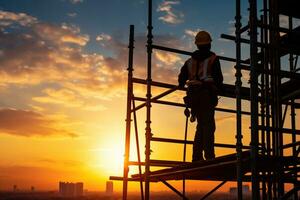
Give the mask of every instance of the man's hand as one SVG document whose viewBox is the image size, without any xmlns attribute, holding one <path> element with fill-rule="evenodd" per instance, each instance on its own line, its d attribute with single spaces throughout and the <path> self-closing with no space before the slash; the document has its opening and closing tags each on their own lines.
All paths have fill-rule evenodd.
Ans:
<svg viewBox="0 0 300 200">
<path fill-rule="evenodd" d="M 185 108 L 184 113 L 186 117 L 189 117 L 190 116 L 190 112 L 188 108 Z"/>
</svg>

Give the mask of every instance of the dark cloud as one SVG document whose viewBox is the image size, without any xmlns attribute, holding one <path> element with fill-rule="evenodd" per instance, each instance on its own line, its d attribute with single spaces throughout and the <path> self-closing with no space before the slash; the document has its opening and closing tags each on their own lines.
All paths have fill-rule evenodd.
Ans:
<svg viewBox="0 0 300 200">
<path fill-rule="evenodd" d="M 0 109 L 0 133 L 22 136 L 30 137 L 31 136 L 41 136 L 60 135 L 73 137 L 77 137 L 77 134 L 67 130 L 63 128 L 59 128 L 59 122 L 55 119 L 51 119 L 41 114 L 36 112 L 23 110 L 7 109 Z"/>
</svg>

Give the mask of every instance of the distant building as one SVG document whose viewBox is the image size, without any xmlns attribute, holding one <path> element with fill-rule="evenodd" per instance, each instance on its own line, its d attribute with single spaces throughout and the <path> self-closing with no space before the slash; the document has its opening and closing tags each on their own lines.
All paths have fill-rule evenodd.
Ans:
<svg viewBox="0 0 300 200">
<path fill-rule="evenodd" d="M 31 186 L 31 192 L 34 192 L 35 191 L 35 187 L 33 186 Z"/>
<path fill-rule="evenodd" d="M 83 183 L 81 182 L 77 182 L 75 185 L 75 196 L 83 196 Z"/>
<path fill-rule="evenodd" d="M 17 185 L 13 185 L 13 192 L 17 192 L 18 190 Z"/>
<path fill-rule="evenodd" d="M 243 185 L 242 188 L 242 192 L 245 194 L 249 194 L 250 193 L 250 189 L 249 185 Z M 230 187 L 229 189 L 229 193 L 232 195 L 236 195 L 237 193 L 237 187 Z"/>
<path fill-rule="evenodd" d="M 70 182 L 59 182 L 59 191 L 60 195 L 64 196 L 65 197 L 76 197 L 83 196 L 83 183 L 81 182 L 74 183 Z"/>
<path fill-rule="evenodd" d="M 111 181 L 107 181 L 106 184 L 106 194 L 110 196 L 111 195 L 113 194 L 113 182 Z"/>
</svg>

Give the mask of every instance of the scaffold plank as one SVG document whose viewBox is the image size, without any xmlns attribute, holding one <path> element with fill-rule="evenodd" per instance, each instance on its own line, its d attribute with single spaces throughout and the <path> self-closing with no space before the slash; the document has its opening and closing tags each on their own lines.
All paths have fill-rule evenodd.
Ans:
<svg viewBox="0 0 300 200">
<path fill-rule="evenodd" d="M 190 163 L 186 163 L 172 167 L 150 172 L 150 181 L 158 182 L 162 180 L 181 180 L 184 178 L 187 180 L 229 180 L 233 181 L 236 180 L 236 153 L 218 157 L 214 159 Z M 287 168 L 293 165 L 299 163 L 299 159 L 296 159 L 290 156 L 282 157 L 268 156 L 259 155 L 258 160 L 258 168 L 260 172 L 268 171 L 272 171 L 276 170 L 277 166 L 280 165 L 284 166 L 286 171 L 291 171 L 293 168 Z M 242 162 L 243 174 L 250 172 L 250 152 L 245 150 L 242 154 Z M 131 175 L 133 179 L 140 179 L 140 174 Z M 287 181 L 292 181 L 291 177 L 287 177 Z M 250 180 L 245 177 L 245 181 Z"/>
</svg>

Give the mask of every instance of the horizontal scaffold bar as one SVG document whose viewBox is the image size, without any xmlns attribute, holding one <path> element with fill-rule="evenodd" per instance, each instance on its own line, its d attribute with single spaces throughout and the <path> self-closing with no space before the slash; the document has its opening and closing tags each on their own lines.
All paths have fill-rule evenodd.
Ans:
<svg viewBox="0 0 300 200">
<path fill-rule="evenodd" d="M 211 177 L 204 178 L 200 178 L 202 179 L 190 177 L 187 179 L 186 177 L 186 180 L 202 180 L 221 181 L 234 181 L 236 180 L 235 177 L 227 178 L 222 177 L 216 178 L 209 178 Z M 295 180 L 295 178 L 284 178 L 282 179 L 286 182 L 284 183 L 292 183 L 299 184 L 300 182 L 300 181 Z M 119 176 L 110 176 L 109 179 L 115 181 L 123 181 L 124 179 L 123 177 Z M 270 181 L 271 180 L 273 179 L 273 175 L 267 176 L 260 175 L 259 178 L 261 181 L 266 179 L 267 177 Z M 244 175 L 243 178 L 243 182 L 251 182 L 251 175 Z M 140 177 L 135 177 L 133 178 L 129 178 L 126 180 L 133 182 L 138 182 L 140 181 Z M 150 182 L 158 182 L 158 180 L 152 180 L 151 178 Z M 144 181 L 144 179 L 141 180 Z"/>
<path fill-rule="evenodd" d="M 175 143 L 182 144 L 186 143 L 187 144 L 193 144 L 193 141 L 189 141 L 189 140 L 186 141 L 178 139 L 163 138 L 153 137 L 152 136 L 151 141 L 162 142 Z M 228 144 L 219 143 L 215 143 L 214 146 L 217 147 L 227 148 L 231 148 L 235 149 L 236 147 L 236 145 Z M 250 149 L 250 146 L 244 146 L 241 148 L 246 149 Z"/>
<path fill-rule="evenodd" d="M 276 131 L 289 134 L 293 134 L 300 135 L 300 130 L 296 130 L 285 128 L 277 128 L 269 127 L 261 126 L 256 127 L 258 128 L 258 130 L 272 131 Z"/>
<path fill-rule="evenodd" d="M 192 54 L 192 52 L 176 49 L 162 46 L 158 45 L 152 45 L 152 48 L 159 50 L 171 52 L 180 54 L 187 55 L 191 56 Z M 231 58 L 217 55 L 219 56 L 217 57 L 221 60 L 233 62 L 236 62 L 236 59 L 235 58 Z M 244 61 L 240 61 L 241 64 L 249 64 L 249 62 Z"/>
<path fill-rule="evenodd" d="M 189 162 L 178 161 L 164 160 L 159 160 L 151 159 L 150 162 L 150 166 L 153 167 L 172 167 L 184 164 L 191 163 Z M 137 165 L 145 166 L 145 162 L 131 161 L 130 160 L 128 164 L 134 166 L 139 166 Z"/>
<path fill-rule="evenodd" d="M 221 34 L 221 38 L 229 40 L 233 40 L 234 42 L 236 39 L 236 37 L 232 35 L 225 34 Z M 250 44 L 250 40 L 242 38 L 240 38 L 240 42 L 248 44 Z M 257 46 L 261 47 L 265 47 L 268 45 L 264 44 L 257 42 L 257 44 L 256 42 Z"/>
<path fill-rule="evenodd" d="M 156 99 L 150 101 L 153 103 L 154 103 L 166 105 L 181 107 L 186 107 L 185 104 L 181 103 L 172 102 L 160 100 L 154 100 Z M 236 110 L 229 109 L 225 108 L 218 108 L 218 107 L 214 109 L 217 111 L 231 113 L 236 113 Z M 139 97 L 135 97 L 132 99 L 145 102 L 146 100 L 146 98 Z M 132 111 L 136 111 L 141 108 L 145 106 L 145 104 L 142 104 L 138 106 Z M 250 112 L 242 111 L 241 110 L 241 114 L 250 115 L 252 114 Z"/>
<path fill-rule="evenodd" d="M 220 91 L 220 96 L 226 97 L 229 98 L 236 98 L 236 94 L 235 93 L 236 88 L 235 85 L 225 84 L 223 84 L 223 88 L 221 92 Z M 182 91 L 186 91 L 186 89 L 184 88 L 179 88 L 175 85 L 174 84 L 162 83 L 164 82 L 151 81 L 151 85 L 153 86 L 160 87 L 168 89 L 172 89 L 176 88 L 176 90 Z M 246 87 L 241 87 L 241 92 L 240 92 L 242 100 L 250 100 L 250 89 Z M 143 79 L 137 78 L 132 78 L 132 81 L 135 83 L 147 85 L 147 81 Z M 295 108 L 300 108 L 300 103 L 294 103 Z M 142 105 L 138 106 L 137 105 L 136 110 L 137 110 L 144 106 L 145 105 L 141 106 Z M 291 105 L 290 104 L 289 102 L 283 102 L 283 104 Z M 181 106 L 176 103 L 171 103 L 176 106 Z M 162 104 L 166 104 L 165 102 L 161 101 L 160 103 Z M 246 112 L 243 114 L 247 114 Z M 156 103 L 158 102 L 157 100 Z"/>
<path fill-rule="evenodd" d="M 223 91 L 220 92 L 220 96 L 222 96 L 232 98 L 236 98 L 235 91 L 235 86 L 233 85 L 227 84 L 223 84 Z M 164 83 L 155 81 L 151 81 L 151 85 L 159 87 L 172 89 L 173 88 L 177 86 L 173 84 Z M 250 89 L 246 87 L 241 87 L 241 95 L 242 99 L 244 99 L 249 100 L 250 96 Z M 137 78 L 132 78 L 132 82 L 146 85 L 147 83 L 147 81 L 143 79 Z M 186 89 L 184 88 L 179 88 L 176 90 L 186 91 Z"/>
<path fill-rule="evenodd" d="M 283 78 L 288 78 L 293 79 L 300 80 L 300 74 L 295 72 L 286 71 L 282 70 L 280 70 L 279 73 L 280 73 L 280 77 Z M 257 72 L 266 74 L 270 75 L 274 75 L 274 73 L 270 70 L 266 70 L 259 67 L 255 69 L 257 70 Z M 249 71 L 251 70 L 250 66 L 246 65 L 240 65 L 240 69 Z M 261 66 L 260 64 L 257 66 Z"/>
<path fill-rule="evenodd" d="M 116 176 L 110 176 L 109 179 L 115 181 L 123 181 L 124 179 L 124 177 Z M 140 179 L 138 178 L 127 178 L 128 181 L 140 181 Z"/>
</svg>

